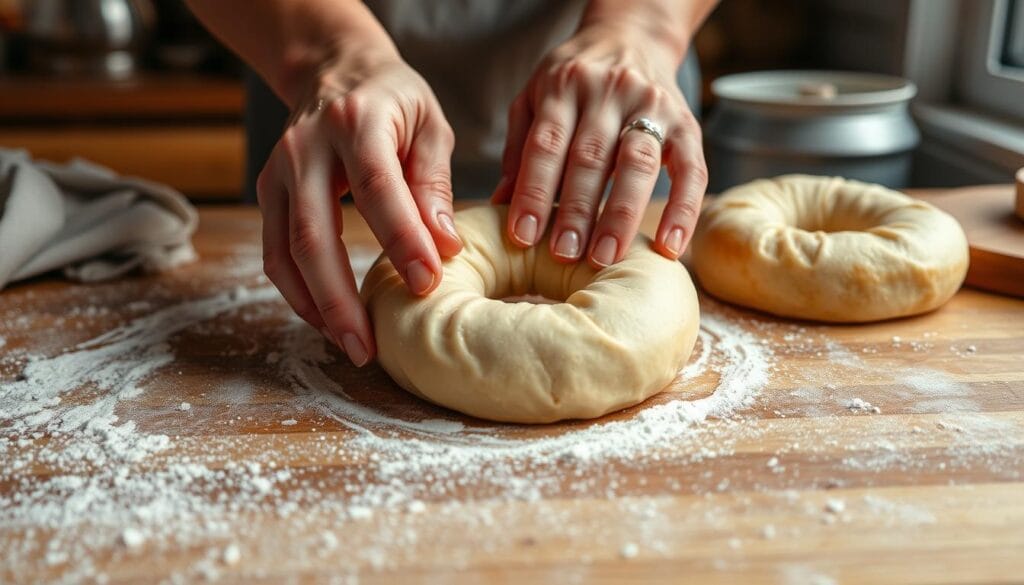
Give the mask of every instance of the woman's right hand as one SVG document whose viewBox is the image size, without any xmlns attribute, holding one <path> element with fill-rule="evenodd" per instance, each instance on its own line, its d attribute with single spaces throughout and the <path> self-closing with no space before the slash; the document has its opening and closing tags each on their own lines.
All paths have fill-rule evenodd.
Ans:
<svg viewBox="0 0 1024 585">
<path fill-rule="evenodd" d="M 450 163 L 455 138 L 428 84 L 393 51 L 376 51 L 347 56 L 334 55 L 315 74 L 260 175 L 256 189 L 263 218 L 263 255 L 265 272 L 297 314 L 344 350 L 354 364 L 362 367 L 375 356 L 374 334 L 359 294 L 342 235 L 341 196 L 351 191 L 356 207 L 413 294 L 424 295 L 435 289 L 441 277 L 441 258 L 457 254 L 463 245 L 454 227 Z"/>
</svg>

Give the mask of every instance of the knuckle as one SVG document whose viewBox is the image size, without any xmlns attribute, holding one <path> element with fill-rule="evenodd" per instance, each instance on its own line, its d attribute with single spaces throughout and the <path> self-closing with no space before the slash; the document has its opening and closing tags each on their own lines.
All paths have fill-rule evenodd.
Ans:
<svg viewBox="0 0 1024 585">
<path fill-rule="evenodd" d="M 299 141 L 298 132 L 295 126 L 290 126 L 283 131 L 278 143 L 285 152 L 293 150 Z"/>
<path fill-rule="evenodd" d="M 356 127 L 359 121 L 368 111 L 367 99 L 362 92 L 352 91 L 344 96 L 333 99 L 326 107 L 326 117 L 333 126 L 344 131 L 350 131 Z"/>
<path fill-rule="evenodd" d="M 642 94 L 642 100 L 646 105 L 647 108 L 654 109 L 658 109 L 660 105 L 665 103 L 668 99 L 668 93 L 659 85 L 648 83 L 647 82 Z"/>
<path fill-rule="evenodd" d="M 686 198 L 670 205 L 670 211 L 675 215 L 687 217 L 695 217 L 699 215 L 700 209 L 699 202 Z"/>
<path fill-rule="evenodd" d="M 558 156 L 564 152 L 568 138 L 568 133 L 565 129 L 558 125 L 553 123 L 544 123 L 531 133 L 529 141 L 529 146 L 531 150 L 542 155 L 553 157 Z"/>
<path fill-rule="evenodd" d="M 261 171 L 257 177 L 256 183 L 257 197 L 258 202 L 262 205 L 264 205 L 268 197 L 270 197 L 274 188 L 273 178 L 272 174 L 266 165 Z"/>
<path fill-rule="evenodd" d="M 296 301 L 292 303 L 293 311 L 304 321 L 312 325 L 317 326 L 322 320 L 321 314 L 315 306 L 305 301 Z"/>
<path fill-rule="evenodd" d="M 404 222 L 400 225 L 395 226 L 380 243 L 384 252 L 389 258 L 404 257 L 403 251 L 413 249 L 418 242 L 419 238 L 418 231 L 416 227 L 410 223 Z"/>
<path fill-rule="evenodd" d="M 578 83 L 586 78 L 589 72 L 590 66 L 582 60 L 578 58 L 570 58 L 559 63 L 548 69 L 548 76 L 551 84 L 558 89 L 566 89 Z"/>
<path fill-rule="evenodd" d="M 596 205 L 587 199 L 579 198 L 570 198 L 559 203 L 559 216 L 567 222 L 575 224 L 589 224 L 595 215 Z"/>
<path fill-rule="evenodd" d="M 633 91 L 640 87 L 647 85 L 647 82 L 643 75 L 633 68 L 622 65 L 618 65 L 609 69 L 606 81 L 613 87 L 619 90 L 624 90 Z"/>
<path fill-rule="evenodd" d="M 609 203 L 606 207 L 604 214 L 611 222 L 614 225 L 632 225 L 640 221 L 640 209 L 629 203 L 622 202 L 618 203 Z"/>
<path fill-rule="evenodd" d="M 695 161 L 688 165 L 687 172 L 694 181 L 701 186 L 702 191 L 706 188 L 709 180 L 709 174 L 706 165 L 701 161 Z"/>
<path fill-rule="evenodd" d="M 327 317 L 339 313 L 343 315 L 347 314 L 348 310 L 348 304 L 343 296 L 336 295 L 332 295 L 321 300 L 317 309 L 320 316 Z"/>
<path fill-rule="evenodd" d="M 355 185 L 356 201 L 361 211 L 374 209 L 383 203 L 389 195 L 395 192 L 398 187 L 399 179 L 376 163 L 367 163 L 363 166 L 363 170 L 359 175 Z"/>
<path fill-rule="evenodd" d="M 581 61 L 576 68 L 576 73 L 579 79 L 590 85 L 601 80 L 604 72 L 604 68 L 594 63 L 587 61 Z"/>
<path fill-rule="evenodd" d="M 326 243 L 325 234 L 314 218 L 305 214 L 298 214 L 294 219 L 291 227 L 289 244 L 291 255 L 296 262 L 303 263 L 313 258 L 322 251 Z"/>
<path fill-rule="evenodd" d="M 281 256 L 276 250 L 265 250 L 262 257 L 263 263 L 263 272 L 272 282 L 276 282 L 276 278 L 283 272 L 284 266 Z"/>
<path fill-rule="evenodd" d="M 652 174 L 658 172 L 661 166 L 661 153 L 659 152 L 654 140 L 649 139 L 641 141 L 637 141 L 629 147 L 621 149 L 620 159 L 619 164 L 626 169 L 645 174 Z"/>
<path fill-rule="evenodd" d="M 441 127 L 439 135 L 442 146 L 449 152 L 453 150 L 455 144 L 456 138 L 454 131 L 450 125 L 446 122 L 441 125 Z"/>
<path fill-rule="evenodd" d="M 575 67 L 572 59 L 564 61 L 556 62 L 547 67 L 546 72 L 547 82 L 557 87 L 563 85 L 566 80 L 573 75 Z"/>
<path fill-rule="evenodd" d="M 606 70 L 604 77 L 604 85 L 617 88 L 623 85 L 623 79 L 626 74 L 627 70 L 623 65 L 614 65 Z"/>
<path fill-rule="evenodd" d="M 444 170 L 440 169 L 427 173 L 424 178 L 417 181 L 412 185 L 415 189 L 429 196 L 448 201 L 453 200 L 451 174 Z"/>
<path fill-rule="evenodd" d="M 595 136 L 587 136 L 579 139 L 573 147 L 570 153 L 570 160 L 571 164 L 592 170 L 602 170 L 608 165 L 608 161 L 611 154 L 610 149 L 603 140 Z"/>
<path fill-rule="evenodd" d="M 688 109 L 683 109 L 680 122 L 681 126 L 687 130 L 687 132 L 700 131 L 700 125 L 693 113 Z"/>
<path fill-rule="evenodd" d="M 699 146 L 702 140 L 702 130 L 700 124 L 692 113 L 687 110 L 682 113 L 677 129 L 670 134 L 677 140 L 683 140 L 694 143 Z"/>
<path fill-rule="evenodd" d="M 535 184 L 526 184 L 516 190 L 514 197 L 519 203 L 530 209 L 535 209 L 542 208 L 549 205 L 552 199 L 547 188 L 541 185 Z"/>
<path fill-rule="evenodd" d="M 282 134 L 277 145 L 271 155 L 273 161 L 278 171 L 287 176 L 293 177 L 297 174 L 297 169 L 301 168 L 303 157 L 303 145 L 305 141 L 300 132 L 294 125 L 286 129 Z M 268 175 L 267 180 L 271 178 Z"/>
<path fill-rule="evenodd" d="M 296 168 L 301 157 L 300 152 L 301 145 L 303 141 L 298 131 L 294 125 L 284 130 L 278 142 L 277 150 L 291 168 Z"/>
</svg>

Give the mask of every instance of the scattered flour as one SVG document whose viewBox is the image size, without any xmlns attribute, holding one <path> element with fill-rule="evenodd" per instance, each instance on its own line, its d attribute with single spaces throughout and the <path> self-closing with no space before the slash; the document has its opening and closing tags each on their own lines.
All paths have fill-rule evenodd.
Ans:
<svg viewBox="0 0 1024 585">
<path fill-rule="evenodd" d="M 639 552 L 639 548 L 637 544 L 629 542 L 625 544 L 621 547 L 619 552 L 619 556 L 624 559 L 632 559 L 637 557 Z"/>
<path fill-rule="evenodd" d="M 696 354 L 681 372 L 681 380 L 711 376 L 709 394 L 691 401 L 666 395 L 609 422 L 568 426 L 561 432 L 533 438 L 514 425 L 470 425 L 459 418 L 400 418 L 354 399 L 324 370 L 336 359 L 318 334 L 290 316 L 281 327 L 281 342 L 268 366 L 291 384 L 295 413 L 311 412 L 348 429 L 344 442 L 316 441 L 314 446 L 326 456 L 333 453 L 366 454 L 374 479 L 356 475 L 340 493 L 304 487 L 290 470 L 278 468 L 275 460 L 289 454 L 263 451 L 249 458 L 222 455 L 202 440 L 142 430 L 128 406 L 145 398 L 155 373 L 166 371 L 174 360 L 173 338 L 188 329 L 220 335 L 210 322 L 230 313 L 243 321 L 268 313 L 263 307 L 272 306 L 277 319 L 285 312 L 271 286 L 233 287 L 228 292 L 166 306 L 116 327 L 53 356 L 26 356 L 18 378 L 0 384 L 0 418 L 6 425 L 0 452 L 7 464 L 0 472 L 0 480 L 19 483 L 18 491 L 0 495 L 0 526 L 40 526 L 67 535 L 56 540 L 48 562 L 67 568 L 66 576 L 95 577 L 90 554 L 114 543 L 130 550 L 147 544 L 186 543 L 231 537 L 232 518 L 262 510 L 288 517 L 304 506 L 340 513 L 354 521 L 371 521 L 376 509 L 402 506 L 414 516 L 426 510 L 426 501 L 461 491 L 471 480 L 496 497 L 530 501 L 557 489 L 564 479 L 565 467 L 603 469 L 616 460 L 630 466 L 677 449 L 696 450 L 693 457 L 714 457 L 716 453 L 694 443 L 706 418 L 724 419 L 751 405 L 768 381 L 772 356 L 760 339 L 723 317 L 705 313 Z M 230 545 L 194 568 L 204 578 L 217 577 L 240 557 L 238 545 Z M 35 552 L 31 542 L 3 542 L 13 563 L 24 564 Z M 203 395 L 233 405 L 229 393 L 212 388 Z M 55 473 L 34 478 L 28 471 L 38 465 L 49 466 Z M 608 497 L 615 495 L 617 479 L 608 475 Z M 216 496 L 220 489 L 231 489 L 232 499 L 222 500 Z M 182 400 L 172 408 L 190 412 L 192 404 Z M 73 535 L 83 529 L 94 536 L 83 541 Z M 292 418 L 278 419 L 284 427 L 299 424 Z M 331 536 L 322 536 L 325 548 L 332 546 Z M 231 424 L 243 417 L 231 415 L 226 422 Z"/>
<path fill-rule="evenodd" d="M 881 412 L 880 408 L 860 398 L 854 398 L 843 401 L 843 406 L 849 410 L 855 412 L 864 412 L 877 414 Z"/>
<path fill-rule="evenodd" d="M 654 474 L 667 491 L 690 489 L 708 495 L 738 489 L 776 489 L 801 468 L 785 454 L 799 449 L 836 448 L 827 438 L 794 436 L 766 457 L 771 480 L 763 487 L 740 474 L 711 475 L 699 463 L 731 454 L 735 440 L 757 443 L 757 433 L 744 425 L 745 412 L 760 406 L 761 394 L 773 376 L 790 376 L 793 384 L 773 398 L 793 402 L 778 414 L 848 416 L 850 411 L 880 412 L 868 400 L 838 395 L 830 380 L 838 370 L 863 377 L 866 397 L 883 405 L 885 393 L 869 394 L 871 386 L 912 396 L 923 413 L 975 410 L 968 387 L 939 372 L 916 368 L 892 390 L 890 373 L 880 372 L 844 347 L 804 326 L 782 326 L 740 317 L 712 301 L 704 310 L 698 345 L 675 390 L 702 389 L 693 401 L 669 392 L 603 422 L 564 424 L 539 434 L 515 425 L 488 425 L 420 405 L 405 409 L 371 406 L 356 386 L 344 388 L 330 372 L 343 366 L 318 333 L 289 316 L 275 289 L 260 283 L 182 302 L 137 304 L 134 320 L 110 323 L 107 332 L 48 355 L 10 354 L 18 376 L 0 377 L 0 482 L 14 487 L 0 493 L 0 540 L 14 581 L 26 581 L 44 565 L 65 582 L 102 581 L 107 577 L 95 561 L 113 550 L 126 554 L 210 547 L 188 572 L 171 576 L 171 584 L 218 579 L 261 554 L 232 531 L 249 517 L 263 515 L 286 519 L 301 530 L 295 553 L 327 557 L 350 551 L 345 522 L 358 522 L 380 533 L 379 546 L 360 550 L 358 558 L 372 567 L 387 567 L 389 552 L 423 538 L 407 524 L 388 524 L 395 509 L 410 523 L 465 513 L 455 496 L 471 492 L 483 499 L 464 520 L 467 532 L 508 523 L 486 501 L 534 503 L 550 493 L 601 495 L 612 501 L 638 487 L 632 468 L 650 469 L 662 461 L 691 465 L 692 479 Z M 279 398 L 269 411 L 252 408 L 261 382 L 236 377 L 215 388 L 184 389 L 202 393 L 204 408 L 173 420 L 185 426 L 222 406 L 228 414 L 209 414 L 217 424 L 292 425 L 311 420 L 315 425 L 298 446 L 260 442 L 260 435 L 215 436 L 167 430 L 136 414 L 136 407 L 159 400 L 161 410 L 191 411 L 193 394 L 159 393 L 179 352 L 177 336 L 189 334 L 237 339 L 245 322 L 269 320 L 276 332 L 272 342 L 224 351 L 224 357 L 255 355 Z M 914 469 L 920 462 L 889 447 L 893 436 L 944 433 L 957 437 L 947 464 L 965 466 L 1013 456 L 1017 451 L 978 451 L 972 440 L 1012 434 L 980 413 L 975 419 L 940 419 L 935 429 L 913 433 L 882 417 L 864 417 L 879 433 L 862 444 L 850 444 L 846 467 L 859 470 Z M 604 534 L 601 542 L 627 542 L 617 550 L 621 558 L 661 554 L 670 516 L 656 505 L 633 506 L 623 501 L 618 522 L 636 531 Z M 864 511 L 913 524 L 935 522 L 929 510 L 865 497 Z M 780 372 L 774 355 L 790 353 L 823 359 L 798 372 Z M 783 582 L 835 583 L 830 577 L 798 565 L 781 574 Z M 324 473 L 288 462 L 312 460 L 359 461 Z M 559 530 L 571 529 L 557 511 L 546 507 L 533 522 Z M 257 251 L 225 273 L 253 279 Z M 848 502 L 833 497 L 826 502 L 827 517 L 842 515 Z M 355 252 L 353 263 L 359 273 L 369 267 L 376 254 Z M 19 530 L 38 530 L 52 536 L 45 539 L 12 539 Z M 89 319 L 113 319 L 108 310 L 79 310 Z M 759 530 L 763 539 L 776 538 L 776 528 L 769 523 Z M 884 455 L 866 460 L 857 451 L 873 449 Z M 29 327 L 32 322 L 9 319 L 6 327 Z M 738 552 L 744 541 L 732 537 L 726 544 Z M 783 346 L 772 344 L 782 328 Z"/>
<path fill-rule="evenodd" d="M 241 551 L 237 544 L 230 544 L 224 549 L 222 557 L 224 563 L 229 566 L 236 565 L 241 561 Z"/>
<path fill-rule="evenodd" d="M 842 499 L 831 498 L 825 501 L 825 511 L 832 514 L 841 514 L 846 508 L 846 504 Z"/>
<path fill-rule="evenodd" d="M 128 549 L 135 549 L 140 547 L 146 542 L 146 535 L 138 529 L 130 527 L 121 532 L 121 541 Z"/>
</svg>

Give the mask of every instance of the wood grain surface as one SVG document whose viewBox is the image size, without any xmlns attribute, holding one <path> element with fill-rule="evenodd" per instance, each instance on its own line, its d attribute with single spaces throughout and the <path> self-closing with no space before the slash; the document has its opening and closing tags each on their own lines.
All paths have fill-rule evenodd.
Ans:
<svg viewBox="0 0 1024 585">
<path fill-rule="evenodd" d="M 967 284 L 982 289 L 1024 298 L 1024 220 L 1015 216 L 1015 189 L 1011 186 L 994 185 L 990 186 L 960 188 L 935 196 L 924 197 L 956 218 L 964 229 L 970 246 L 970 265 L 966 280 Z"/>
<path fill-rule="evenodd" d="M 827 326 L 778 320 L 701 297 L 702 315 L 719 330 L 702 337 L 698 355 L 712 355 L 707 365 L 647 403 L 599 421 L 531 427 L 493 425 L 460 417 L 405 395 L 375 364 L 359 370 L 289 318 L 289 311 L 260 278 L 259 219 L 255 209 L 204 207 L 196 244 L 202 260 L 165 275 L 83 286 L 46 278 L 15 286 L 0 294 L 0 388 L 14 388 L 32 362 L 87 349 L 95 336 L 169 309 L 182 329 L 146 347 L 174 357 L 117 400 L 117 424 L 132 423 L 130 437 L 163 436 L 168 441 L 136 461 L 76 467 L 74 487 L 91 477 L 110 478 L 110 485 L 157 486 L 162 493 L 81 500 L 93 486 L 54 492 L 46 482 L 69 475 L 67 459 L 42 456 L 61 438 L 50 432 L 14 433 L 27 423 L 0 419 L 6 442 L 0 446 L 0 545 L 5 549 L 1 582 L 476 583 L 1021 583 L 1024 571 L 1024 301 L 966 288 L 933 314 L 865 326 Z M 658 407 L 727 391 L 723 379 L 762 359 L 766 365 L 757 390 L 723 416 L 677 428 L 639 453 L 615 457 L 661 428 Z M 345 237 L 363 267 L 378 249 L 352 208 L 345 211 Z M 68 379 L 67 404 L 91 404 L 103 396 L 95 386 Z M 557 457 L 510 445 L 542 445 L 545 440 L 573 448 Z M 741 337 L 754 341 L 739 355 L 714 354 Z M 202 318 L 199 301 L 233 307 Z M 644 223 L 649 234 L 663 203 L 654 203 Z M 262 481 L 276 481 L 264 499 L 251 490 Z M 161 516 L 151 501 L 181 505 Z M 335 380 L 347 397 L 322 389 Z M 177 475 L 187 470 L 198 478 L 187 485 Z M 421 421 L 422 427 L 395 425 L 395 421 Z M 487 464 L 471 466 L 468 453 Z"/>
</svg>

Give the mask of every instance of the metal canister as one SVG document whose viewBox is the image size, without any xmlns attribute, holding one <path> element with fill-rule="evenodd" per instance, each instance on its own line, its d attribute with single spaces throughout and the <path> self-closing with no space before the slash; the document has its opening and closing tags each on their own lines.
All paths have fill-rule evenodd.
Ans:
<svg viewBox="0 0 1024 585">
<path fill-rule="evenodd" d="M 59 74 L 97 74 L 117 78 L 129 76 L 137 70 L 139 59 L 154 25 L 155 14 L 150 0 L 35 0 L 27 5 L 26 29 L 30 64 L 35 70 Z"/>
<path fill-rule="evenodd" d="M 714 81 L 711 87 L 717 103 L 704 129 L 711 191 L 717 192 L 754 179 L 792 173 L 840 176 L 898 188 L 905 187 L 909 180 L 912 151 L 921 139 L 909 111 L 909 103 L 916 93 L 914 84 L 901 78 L 867 73 L 821 71 L 767 71 L 724 76 Z"/>
</svg>

